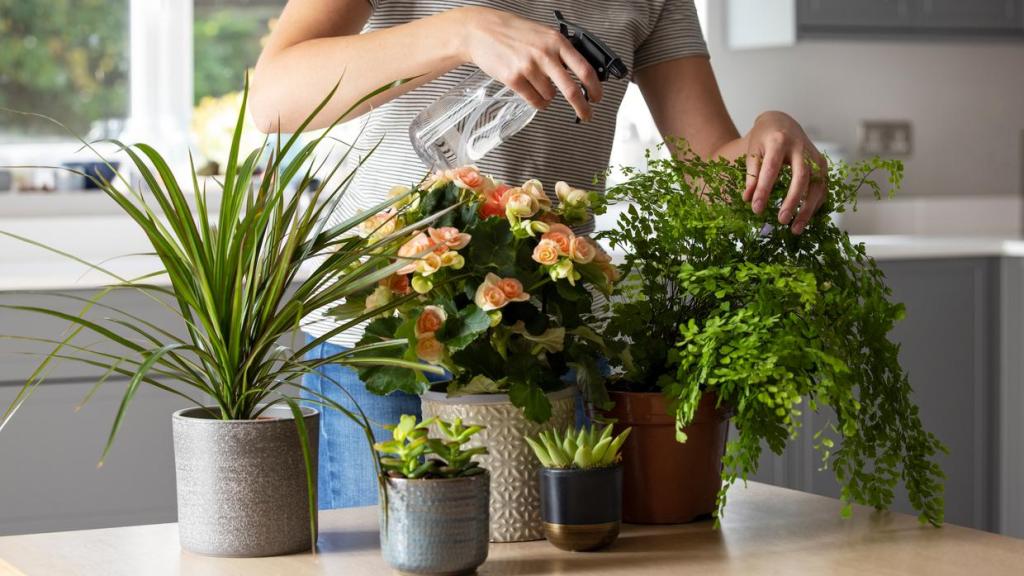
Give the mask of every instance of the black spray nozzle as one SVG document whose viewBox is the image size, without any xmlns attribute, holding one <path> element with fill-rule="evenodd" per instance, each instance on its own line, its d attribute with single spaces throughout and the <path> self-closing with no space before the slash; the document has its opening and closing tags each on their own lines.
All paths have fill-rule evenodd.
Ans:
<svg viewBox="0 0 1024 576">
<path fill-rule="evenodd" d="M 579 25 L 566 21 L 560 11 L 555 10 L 554 14 L 558 23 L 561 34 L 567 38 L 578 52 L 582 54 L 595 70 L 599 79 L 603 82 L 611 76 L 620 79 L 625 78 L 628 73 L 627 67 L 614 51 L 598 38 Z"/>
</svg>

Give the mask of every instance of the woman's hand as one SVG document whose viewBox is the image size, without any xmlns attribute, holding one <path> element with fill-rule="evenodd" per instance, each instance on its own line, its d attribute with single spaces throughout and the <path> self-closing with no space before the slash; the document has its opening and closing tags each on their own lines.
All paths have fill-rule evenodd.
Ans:
<svg viewBox="0 0 1024 576">
<path fill-rule="evenodd" d="M 555 90 L 561 91 L 580 119 L 587 121 L 592 117 L 592 108 L 580 87 L 568 72 L 571 71 L 587 89 L 591 102 L 600 102 L 602 95 L 602 86 L 593 68 L 586 60 L 554 26 L 548 26 L 508 13 L 493 9 L 480 7 L 456 8 L 464 19 L 462 51 L 464 59 L 475 64 L 486 73 L 512 89 L 534 107 L 545 108 L 555 96 Z"/>
<path fill-rule="evenodd" d="M 800 234 L 825 199 L 828 168 L 827 161 L 811 142 L 801 127 L 793 118 L 782 112 L 767 112 L 760 115 L 746 138 L 747 176 L 743 199 L 751 203 L 753 211 L 759 214 L 766 208 L 769 197 L 783 164 L 792 165 L 792 180 L 786 196 L 779 210 L 778 219 L 780 224 L 789 224 L 793 233 Z"/>
</svg>

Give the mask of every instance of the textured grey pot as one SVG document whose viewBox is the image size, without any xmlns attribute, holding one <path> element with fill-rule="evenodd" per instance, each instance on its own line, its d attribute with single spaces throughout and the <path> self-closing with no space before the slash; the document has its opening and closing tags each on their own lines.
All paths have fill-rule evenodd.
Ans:
<svg viewBox="0 0 1024 576">
<path fill-rule="evenodd" d="M 461 417 L 464 423 L 486 425 L 485 429 L 471 438 L 468 447 L 487 446 L 489 453 L 478 458 L 482 466 L 487 469 L 492 477 L 490 516 L 491 521 L 490 536 L 492 542 L 512 542 L 544 539 L 544 533 L 540 510 L 540 494 L 536 475 L 540 465 L 523 437 L 536 436 L 543 428 L 554 427 L 562 430 L 575 422 L 576 388 L 567 389 L 546 394 L 552 405 L 552 416 L 544 425 L 527 420 L 506 394 L 488 394 L 448 397 L 445 393 L 428 392 L 421 395 L 423 419 L 436 416 L 448 422 Z M 435 425 L 432 429 L 435 435 L 440 435 Z"/>
<path fill-rule="evenodd" d="M 182 409 L 173 415 L 173 432 L 177 486 L 179 536 L 182 547 L 191 552 L 216 556 L 249 557 L 278 555 L 312 550 L 306 470 L 297 428 L 289 407 L 276 405 L 264 413 L 267 419 L 226 421 L 211 418 L 207 410 L 199 408 Z M 305 425 L 309 436 L 314 476 L 317 470 L 316 457 L 318 448 L 319 414 L 314 408 L 303 408 Z M 312 484 L 317 485 L 315 475 Z"/>
<path fill-rule="evenodd" d="M 386 562 L 399 572 L 410 574 L 435 575 L 451 575 L 472 574 L 486 559 L 488 554 L 490 475 L 486 473 L 468 478 L 415 480 L 388 478 L 387 483 L 387 516 L 380 514 L 382 553 Z"/>
</svg>

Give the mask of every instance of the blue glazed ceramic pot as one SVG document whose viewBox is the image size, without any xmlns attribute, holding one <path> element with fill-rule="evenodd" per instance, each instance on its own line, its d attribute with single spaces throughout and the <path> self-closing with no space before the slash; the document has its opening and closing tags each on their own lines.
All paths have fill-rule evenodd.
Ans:
<svg viewBox="0 0 1024 576">
<path fill-rule="evenodd" d="M 472 574 L 486 559 L 488 554 L 489 528 L 490 475 L 486 472 L 472 477 L 448 479 L 408 479 L 388 478 L 387 483 L 387 514 L 381 509 L 381 545 L 384 558 L 396 571 L 409 574 L 450 575 Z"/>
</svg>

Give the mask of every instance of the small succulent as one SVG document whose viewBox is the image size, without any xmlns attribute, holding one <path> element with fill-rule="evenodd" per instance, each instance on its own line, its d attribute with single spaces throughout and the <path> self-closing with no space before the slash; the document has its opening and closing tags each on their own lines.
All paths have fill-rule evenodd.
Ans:
<svg viewBox="0 0 1024 576">
<path fill-rule="evenodd" d="M 597 426 L 584 427 L 577 431 L 570 426 L 562 436 L 554 429 L 541 432 L 536 439 L 526 437 L 525 439 L 543 466 L 547 468 L 567 468 L 588 469 L 609 467 L 615 465 L 620 458 L 620 449 L 631 432 L 631 428 L 626 428 L 617 437 L 612 437 L 612 425 L 608 424 L 603 430 L 599 431 Z"/>
<path fill-rule="evenodd" d="M 402 415 L 398 425 L 387 426 L 392 432 L 392 440 L 374 443 L 374 450 L 381 454 L 380 463 L 385 473 L 391 477 L 412 479 L 465 477 L 483 473 L 484 469 L 473 458 L 478 455 L 487 454 L 487 447 L 463 448 L 470 438 L 485 427 L 476 425 L 464 425 L 458 417 L 451 424 L 432 417 L 419 423 L 414 415 Z M 447 439 L 429 438 L 429 427 L 435 423 Z"/>
</svg>

